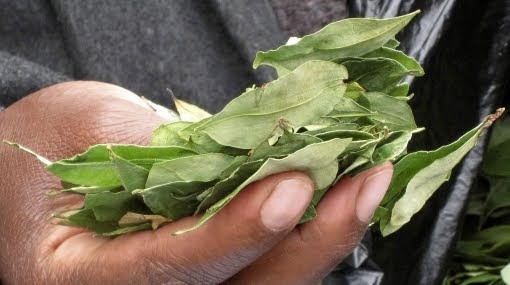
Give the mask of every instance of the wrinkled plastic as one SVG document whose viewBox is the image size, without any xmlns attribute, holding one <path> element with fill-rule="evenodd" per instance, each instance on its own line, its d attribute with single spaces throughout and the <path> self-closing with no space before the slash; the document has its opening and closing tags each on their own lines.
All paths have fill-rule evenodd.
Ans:
<svg viewBox="0 0 510 285">
<path fill-rule="evenodd" d="M 509 106 L 510 97 L 510 0 L 479 1 L 441 0 L 350 0 L 349 5 L 350 17 L 370 17 L 385 18 L 404 14 L 418 9 L 422 11 L 397 38 L 401 43 L 401 49 L 420 61 L 426 72 L 425 77 L 407 80 L 412 84 L 411 90 L 416 95 L 411 102 L 417 123 L 427 129 L 415 138 L 410 150 L 437 148 L 454 140 L 500 106 Z M 463 219 L 467 196 L 478 172 L 487 140 L 485 136 L 437 194 L 432 197 L 422 211 L 414 217 L 411 222 L 398 232 L 383 239 L 379 234 L 375 234 L 372 241 L 372 251 L 362 264 L 343 263 L 322 284 L 356 285 L 360 284 L 381 285 L 398 284 L 427 285 L 442 284 Z M 365 241 L 349 259 L 356 258 L 371 242 Z M 379 278 L 373 277 L 379 273 Z M 380 278 L 383 271 L 385 276 Z"/>
</svg>

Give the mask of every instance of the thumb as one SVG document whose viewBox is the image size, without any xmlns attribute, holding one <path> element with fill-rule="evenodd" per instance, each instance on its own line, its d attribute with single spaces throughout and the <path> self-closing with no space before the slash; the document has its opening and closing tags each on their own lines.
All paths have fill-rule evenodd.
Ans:
<svg viewBox="0 0 510 285">
<path fill-rule="evenodd" d="M 99 143 L 114 143 L 118 142 L 139 144 L 148 143 L 153 129 L 164 121 L 151 110 L 124 98 L 136 96 L 128 91 L 110 84 L 95 82 L 66 82 L 42 89 L 20 100 L 0 113 L 0 138 L 19 143 L 52 160 L 57 160 L 82 152 L 91 145 Z M 50 276 L 42 273 L 47 270 L 43 259 L 52 255 L 61 243 L 69 237 L 78 233 L 75 229 L 51 226 L 48 218 L 54 210 L 79 203 L 81 199 L 74 195 L 49 199 L 45 193 L 60 188 L 60 181 L 46 171 L 39 162 L 19 150 L 0 144 L 0 198 L 0 214 L 7 223 L 0 228 L 0 235 L 6 242 L 0 244 L 0 264 L 9 266 L 2 269 L 2 279 L 9 283 L 22 283 L 33 284 L 27 279 L 33 277 Z M 80 251 L 75 248 L 65 254 Z M 21 278 L 19 272 L 27 272 Z M 51 283 L 67 283 L 65 282 L 47 282 Z"/>
</svg>

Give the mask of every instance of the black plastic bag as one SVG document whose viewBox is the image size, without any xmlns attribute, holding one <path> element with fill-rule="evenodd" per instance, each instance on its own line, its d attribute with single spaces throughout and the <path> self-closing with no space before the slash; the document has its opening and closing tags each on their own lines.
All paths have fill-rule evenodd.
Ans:
<svg viewBox="0 0 510 285">
<path fill-rule="evenodd" d="M 415 139 L 411 149 L 433 149 L 451 142 L 478 123 L 484 117 L 509 101 L 510 81 L 510 0 L 479 1 L 431 0 L 350 0 L 349 5 L 350 17 L 370 17 L 385 18 L 404 14 L 418 9 L 422 11 L 397 38 L 401 43 L 401 49 L 421 62 L 426 72 L 426 76 L 413 80 L 411 90 L 417 95 L 411 102 L 418 124 L 429 129 Z M 359 266 L 341 266 L 324 280 L 322 284 L 374 285 L 385 284 L 421 284 L 425 285 L 442 284 L 462 222 L 467 196 L 477 174 L 487 141 L 484 137 L 453 174 L 449 182 L 431 198 L 423 210 L 398 232 L 383 239 L 376 233 L 373 238 L 372 252 L 366 262 Z M 359 256 L 359 250 L 369 249 L 370 243 L 365 242 L 354 254 Z M 384 274 L 384 278 L 376 277 L 378 268 L 375 264 L 379 265 Z"/>
</svg>

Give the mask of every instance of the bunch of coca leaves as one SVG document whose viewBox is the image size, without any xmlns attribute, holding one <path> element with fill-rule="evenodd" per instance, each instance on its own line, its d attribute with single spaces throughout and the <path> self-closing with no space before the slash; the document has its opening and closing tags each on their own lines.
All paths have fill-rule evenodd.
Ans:
<svg viewBox="0 0 510 285">
<path fill-rule="evenodd" d="M 47 170 L 60 178 L 65 188 L 57 193 L 78 193 L 84 196 L 83 207 L 54 214 L 64 225 L 88 228 L 100 235 L 115 236 L 141 230 L 156 229 L 160 224 L 193 215 L 202 215 L 195 227 L 176 232 L 180 234 L 199 227 L 220 211 L 248 184 L 273 174 L 292 170 L 303 171 L 315 181 L 315 195 L 300 222 L 306 222 L 316 215 L 315 207 L 329 187 L 346 175 L 352 175 L 386 161 L 395 162 L 394 176 L 389 190 L 373 218 L 384 235 L 391 234 L 408 222 L 423 206 L 427 200 L 449 176 L 453 168 L 476 143 L 479 137 L 498 115 L 491 116 L 453 143 L 433 151 L 423 151 L 407 154 L 406 147 L 414 133 L 423 130 L 416 125 L 408 102 L 411 98 L 408 84 L 401 81 L 407 76 L 421 76 L 425 73 L 417 61 L 396 49 L 399 44 L 394 37 L 418 12 L 390 19 L 347 19 L 330 24 L 317 32 L 299 39 L 292 37 L 286 45 L 256 55 L 254 66 L 269 65 L 277 70 L 279 78 L 259 88 L 250 88 L 229 103 L 218 114 L 210 115 L 197 107 L 178 100 L 176 104 L 181 119 L 163 125 L 156 129 L 150 146 L 108 144 L 93 146 L 85 152 L 71 158 L 51 163 L 47 161 Z"/>
</svg>

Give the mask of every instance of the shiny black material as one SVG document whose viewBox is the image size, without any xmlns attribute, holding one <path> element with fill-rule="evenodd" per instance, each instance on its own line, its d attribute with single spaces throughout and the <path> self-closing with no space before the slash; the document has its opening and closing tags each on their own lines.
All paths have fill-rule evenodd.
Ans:
<svg viewBox="0 0 510 285">
<path fill-rule="evenodd" d="M 411 91 L 416 94 L 411 103 L 415 114 L 417 123 L 428 129 L 415 138 L 410 150 L 433 149 L 453 141 L 498 107 L 510 103 L 510 0 L 476 1 L 440 0 L 351 0 L 349 4 L 350 17 L 390 17 L 404 14 L 418 9 L 422 11 L 397 38 L 401 41 L 401 49 L 421 62 L 426 72 L 425 77 L 413 79 Z M 373 240 L 373 251 L 366 263 L 373 266 L 372 261 L 379 265 L 384 273 L 382 283 L 372 277 L 375 271 L 364 272 L 365 263 L 359 270 L 345 269 L 334 272 L 322 284 L 367 284 L 374 285 L 399 284 L 428 285 L 441 284 L 462 224 L 467 196 L 476 176 L 487 141 L 485 136 L 451 176 L 450 182 L 434 195 L 422 211 L 414 217 L 411 222 L 398 232 L 384 239 L 375 233 Z"/>
</svg>

